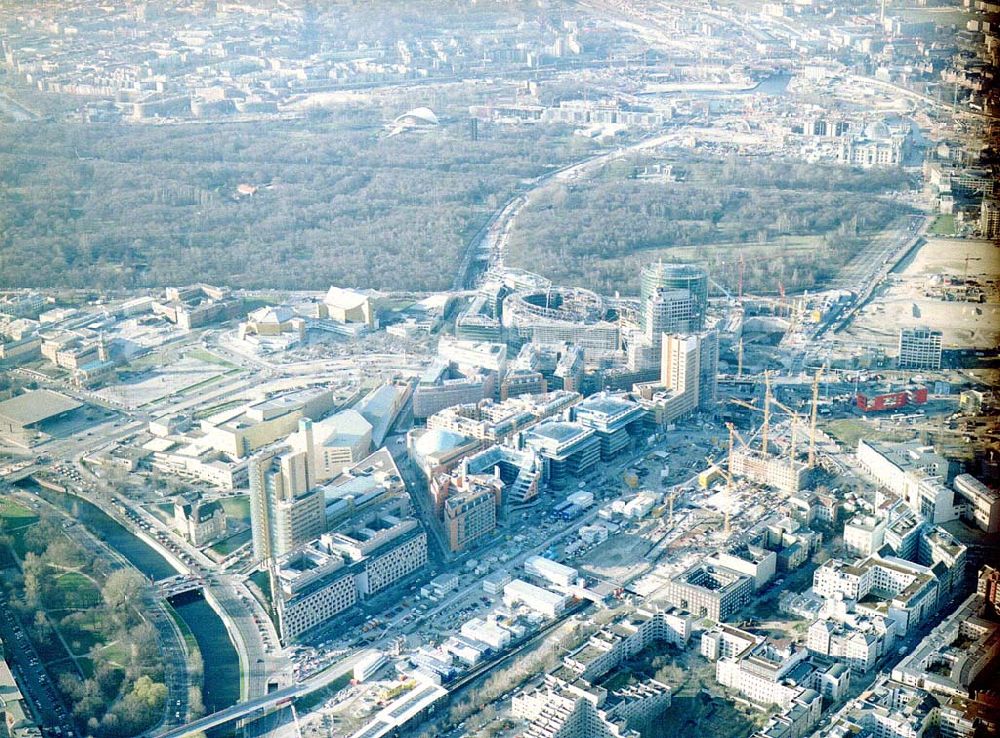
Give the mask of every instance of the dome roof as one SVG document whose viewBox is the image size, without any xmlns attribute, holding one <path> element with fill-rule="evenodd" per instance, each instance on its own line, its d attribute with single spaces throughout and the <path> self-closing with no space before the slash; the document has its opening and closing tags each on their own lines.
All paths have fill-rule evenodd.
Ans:
<svg viewBox="0 0 1000 738">
<path fill-rule="evenodd" d="M 439 124 L 438 118 L 432 110 L 426 107 L 417 107 L 406 112 L 394 119 L 397 124 L 404 123 L 415 125 L 429 125 L 434 126 Z"/>
<path fill-rule="evenodd" d="M 414 448 L 421 456 L 426 457 L 457 448 L 467 443 L 469 439 L 460 434 L 441 429 L 432 429 L 421 435 L 414 444 Z"/>
<path fill-rule="evenodd" d="M 891 137 L 891 133 L 887 125 L 881 122 L 874 122 L 867 125 L 864 130 L 864 134 L 867 139 L 874 140 L 885 139 Z"/>
</svg>

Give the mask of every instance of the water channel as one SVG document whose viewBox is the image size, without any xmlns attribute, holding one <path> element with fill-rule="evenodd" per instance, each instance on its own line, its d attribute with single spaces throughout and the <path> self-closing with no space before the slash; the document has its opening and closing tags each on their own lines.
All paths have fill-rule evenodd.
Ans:
<svg viewBox="0 0 1000 738">
<path fill-rule="evenodd" d="M 190 629 L 200 649 L 204 666 L 203 700 L 207 714 L 235 704 L 240 698 L 240 669 L 238 655 L 222 620 L 199 593 L 176 598 L 172 603 L 174 609 Z M 153 580 L 160 580 L 178 574 L 164 557 L 92 503 L 72 495 L 53 492 L 32 483 L 24 483 L 22 487 L 65 510 L 111 548 L 119 553 L 140 571 Z"/>
</svg>

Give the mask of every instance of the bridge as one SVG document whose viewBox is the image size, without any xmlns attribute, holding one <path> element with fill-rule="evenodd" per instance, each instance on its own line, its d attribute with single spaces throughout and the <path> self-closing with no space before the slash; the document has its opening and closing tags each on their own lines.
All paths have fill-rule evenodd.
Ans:
<svg viewBox="0 0 1000 738">
<path fill-rule="evenodd" d="M 299 684 L 294 684 L 220 710 L 179 727 L 164 729 L 148 735 L 152 738 L 190 738 L 198 734 L 232 721 L 244 719 L 254 720 L 275 709 L 284 707 L 294 700 L 326 687 L 353 669 L 355 663 L 363 653 L 354 655 L 331 666 Z"/>
<path fill-rule="evenodd" d="M 178 578 L 169 579 L 164 581 L 157 582 L 156 587 L 161 596 L 165 598 L 170 598 L 185 593 L 202 589 L 205 585 L 205 581 L 202 577 L 198 577 L 190 575 L 179 575 Z"/>
</svg>

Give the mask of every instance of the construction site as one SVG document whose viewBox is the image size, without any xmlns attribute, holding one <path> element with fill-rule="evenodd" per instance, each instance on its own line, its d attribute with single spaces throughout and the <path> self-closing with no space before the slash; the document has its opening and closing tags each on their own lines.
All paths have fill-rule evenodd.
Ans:
<svg viewBox="0 0 1000 738">
<path fill-rule="evenodd" d="M 840 335 L 840 342 L 847 345 L 882 346 L 891 354 L 895 351 L 899 329 L 922 326 L 942 332 L 942 346 L 946 349 L 994 349 L 1000 341 L 1000 262 L 996 245 L 987 241 L 964 239 L 931 238 L 900 263 L 885 285 L 857 315 L 852 325 Z"/>
</svg>

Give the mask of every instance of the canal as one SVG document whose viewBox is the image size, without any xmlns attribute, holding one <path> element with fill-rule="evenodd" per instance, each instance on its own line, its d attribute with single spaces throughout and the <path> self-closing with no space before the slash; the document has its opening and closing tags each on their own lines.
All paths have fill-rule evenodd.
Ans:
<svg viewBox="0 0 1000 738">
<path fill-rule="evenodd" d="M 171 603 L 175 610 L 188 626 L 200 649 L 204 666 L 203 700 L 208 713 L 233 705 L 240 698 L 240 672 L 239 657 L 222 620 L 200 593 L 175 598 Z M 119 553 L 141 572 L 153 580 L 159 580 L 178 574 L 164 557 L 96 506 L 82 498 L 45 489 L 32 482 L 25 482 L 20 486 L 65 510 L 111 548 Z"/>
<path fill-rule="evenodd" d="M 225 625 L 200 592 L 189 592 L 170 599 L 171 604 L 191 630 L 199 646 L 204 664 L 203 700 L 207 715 L 237 703 L 240 696 L 240 666 L 238 656 L 230 640 Z M 221 731 L 214 731 L 215 736 Z"/>
</svg>

